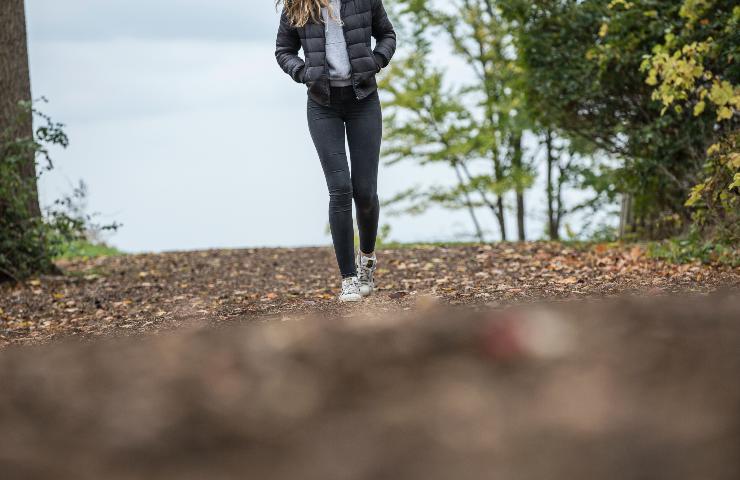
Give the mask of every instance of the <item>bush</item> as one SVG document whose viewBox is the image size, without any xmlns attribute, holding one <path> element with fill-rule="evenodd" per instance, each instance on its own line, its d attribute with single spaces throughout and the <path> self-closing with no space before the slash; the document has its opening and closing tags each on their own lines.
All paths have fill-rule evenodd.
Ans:
<svg viewBox="0 0 740 480">
<path fill-rule="evenodd" d="M 708 151 L 708 160 L 705 166 L 702 181 L 693 188 L 686 205 L 694 209 L 693 219 L 696 228 L 702 233 L 705 238 L 730 245 L 740 245 L 740 130 L 729 135 L 726 139 L 711 146 Z"/>
<path fill-rule="evenodd" d="M 685 237 L 666 240 L 649 244 L 648 251 L 649 256 L 666 260 L 675 263 L 688 263 L 698 261 L 704 263 L 726 265 L 734 267 L 740 266 L 740 252 L 736 245 L 719 242 L 715 240 L 705 240 L 695 231 Z"/>
<path fill-rule="evenodd" d="M 37 194 L 35 190 L 37 177 L 53 168 L 49 152 L 51 146 L 67 147 L 68 139 L 62 124 L 54 122 L 27 102 L 20 102 L 18 123 L 31 114 L 40 125 L 35 131 L 32 138 L 18 138 L 13 135 L 16 125 L 11 125 L 0 133 L 0 280 L 12 279 L 17 281 L 37 273 L 46 273 L 56 271 L 51 259 L 64 252 L 68 244 L 86 239 L 90 231 L 117 229 L 119 225 L 115 224 L 101 226 L 93 224 L 91 215 L 87 215 L 79 206 L 84 200 L 86 189 L 83 182 L 69 195 L 57 200 L 40 215 L 34 214 L 31 207 Z M 22 167 L 30 156 L 34 157 L 37 175 L 35 179 L 22 175 Z"/>
</svg>

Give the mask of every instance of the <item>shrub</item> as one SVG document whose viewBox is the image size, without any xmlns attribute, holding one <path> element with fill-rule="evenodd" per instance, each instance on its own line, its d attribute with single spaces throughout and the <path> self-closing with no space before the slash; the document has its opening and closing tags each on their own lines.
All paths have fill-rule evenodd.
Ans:
<svg viewBox="0 0 740 480">
<path fill-rule="evenodd" d="M 91 230 L 109 230 L 119 228 L 118 224 L 99 226 L 92 222 L 93 216 L 85 214 L 79 207 L 87 192 L 83 182 L 69 195 L 57 200 L 40 215 L 34 214 L 31 206 L 37 194 L 35 181 L 40 175 L 53 169 L 49 151 L 50 146 L 68 147 L 68 138 L 63 129 L 64 125 L 53 121 L 28 102 L 21 102 L 17 121 L 21 122 L 26 115 L 32 115 L 39 125 L 35 130 L 32 138 L 18 138 L 12 133 L 17 131 L 16 125 L 10 125 L 0 133 L 0 280 L 12 279 L 17 281 L 37 273 L 47 273 L 55 271 L 52 259 L 62 253 L 69 243 L 86 239 Z M 24 176 L 22 167 L 31 155 L 34 159 L 36 167 L 36 178 Z"/>
</svg>

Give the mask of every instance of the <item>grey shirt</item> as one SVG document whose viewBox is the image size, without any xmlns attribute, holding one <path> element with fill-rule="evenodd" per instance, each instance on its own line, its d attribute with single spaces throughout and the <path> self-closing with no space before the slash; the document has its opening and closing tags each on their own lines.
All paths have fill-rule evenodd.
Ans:
<svg viewBox="0 0 740 480">
<path fill-rule="evenodd" d="M 330 82 L 332 86 L 347 86 L 352 85 L 351 77 L 352 71 L 342 25 L 336 20 L 341 20 L 340 16 L 341 6 L 341 0 L 329 0 L 332 6 L 335 19 L 330 16 L 327 7 L 322 8 L 322 14 L 325 24 L 326 52 L 326 61 L 328 65 Z"/>
</svg>

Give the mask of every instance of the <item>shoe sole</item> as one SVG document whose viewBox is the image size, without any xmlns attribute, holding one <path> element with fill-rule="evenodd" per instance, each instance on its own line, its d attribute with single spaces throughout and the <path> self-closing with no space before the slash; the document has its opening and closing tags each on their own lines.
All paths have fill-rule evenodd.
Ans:
<svg viewBox="0 0 740 480">
<path fill-rule="evenodd" d="M 362 300 L 362 296 L 358 294 L 350 294 L 352 295 L 340 296 L 339 301 L 343 303 L 353 303 L 358 302 Z"/>
</svg>

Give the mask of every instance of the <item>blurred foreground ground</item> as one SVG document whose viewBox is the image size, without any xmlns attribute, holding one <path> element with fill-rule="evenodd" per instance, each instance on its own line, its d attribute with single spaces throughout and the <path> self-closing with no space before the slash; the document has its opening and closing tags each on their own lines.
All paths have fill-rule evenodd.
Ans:
<svg viewBox="0 0 740 480">
<path fill-rule="evenodd" d="M 390 479 L 446 480 L 451 479 L 740 479 L 740 298 L 727 296 L 619 300 L 598 304 L 576 303 L 500 310 L 432 306 L 404 314 L 339 316 L 328 314 L 291 320 L 188 329 L 157 336 L 7 349 L 0 354 L 0 471 L 3 479 L 301 479 L 305 480 Z"/>
</svg>

